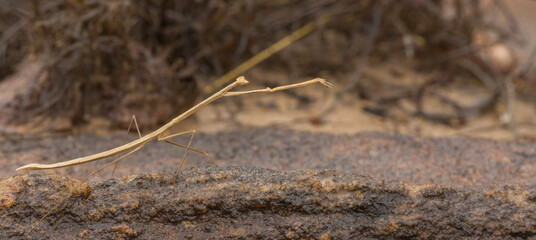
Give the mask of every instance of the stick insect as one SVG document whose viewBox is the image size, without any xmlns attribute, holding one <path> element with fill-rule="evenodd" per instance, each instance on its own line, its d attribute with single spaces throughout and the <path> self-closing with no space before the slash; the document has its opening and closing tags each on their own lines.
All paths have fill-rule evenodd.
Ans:
<svg viewBox="0 0 536 240">
<path fill-rule="evenodd" d="M 25 170 L 38 170 L 60 168 L 86 163 L 98 160 L 122 153 L 132 149 L 134 149 L 121 157 L 103 166 L 90 174 L 90 176 L 107 167 L 113 164 L 144 147 L 150 141 L 156 138 L 160 141 L 163 141 L 186 149 L 186 153 L 190 150 L 203 153 L 200 150 L 189 148 L 196 131 L 192 130 L 174 134 L 163 137 L 164 132 L 212 102 L 222 97 L 227 97 L 258 93 L 269 93 L 306 86 L 316 83 L 320 83 L 328 87 L 332 87 L 332 84 L 323 79 L 319 78 L 295 84 L 286 85 L 273 88 L 269 88 L 244 91 L 237 91 L 231 92 L 230 90 L 238 86 L 250 83 L 242 76 L 237 78 L 234 82 L 225 87 L 219 91 L 172 120 L 158 129 L 136 140 L 118 147 L 106 151 L 91 155 L 66 161 L 52 164 L 43 164 L 33 163 L 17 168 L 16 171 Z M 189 144 L 186 146 L 169 141 L 169 139 L 178 136 L 182 135 L 192 133 Z M 185 161 L 184 158 L 180 161 Z M 216 163 L 211 159 L 214 164 Z"/>
<path fill-rule="evenodd" d="M 51 164 L 45 164 L 33 163 L 17 168 L 16 171 L 25 170 L 38 170 L 60 168 L 91 162 L 113 156 L 131 150 L 128 153 L 108 163 L 89 174 L 82 182 L 86 182 L 90 177 L 109 166 L 134 153 L 142 148 L 150 141 L 155 139 L 177 146 L 181 147 L 186 149 L 172 183 L 176 182 L 187 154 L 189 150 L 200 153 L 208 157 L 216 167 L 217 165 L 214 161 L 208 154 L 190 146 L 195 135 L 196 131 L 192 130 L 174 134 L 167 136 L 163 136 L 164 132 L 212 102 L 222 97 L 226 97 L 235 96 L 258 93 L 270 93 L 295 88 L 302 87 L 313 84 L 318 83 L 322 84 L 328 87 L 332 87 L 332 84 L 323 79 L 319 78 L 299 83 L 270 88 L 245 91 L 229 91 L 238 86 L 247 84 L 249 82 L 242 76 L 236 79 L 235 81 L 193 107 L 186 111 L 158 129 L 142 137 L 138 130 L 139 139 L 133 141 L 112 149 L 103 152 L 62 162 Z M 188 145 L 184 145 L 173 142 L 169 139 L 185 134 L 191 134 Z M 40 222 L 63 203 L 67 198 L 65 198 L 46 214 L 41 218 Z M 133 119 L 137 126 L 135 118 Z"/>
</svg>

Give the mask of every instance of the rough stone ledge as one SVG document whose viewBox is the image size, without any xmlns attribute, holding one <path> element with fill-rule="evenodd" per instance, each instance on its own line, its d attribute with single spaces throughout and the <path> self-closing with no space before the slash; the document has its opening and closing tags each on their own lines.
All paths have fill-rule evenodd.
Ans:
<svg viewBox="0 0 536 240">
<path fill-rule="evenodd" d="M 185 169 L 175 184 L 169 184 L 174 173 L 152 173 L 85 184 L 60 175 L 23 174 L 0 179 L 0 239 L 27 238 L 29 230 L 36 226 L 28 238 L 39 239 L 52 238 L 63 239 L 76 237 L 86 239 L 136 238 L 147 239 L 232 239 L 236 238 L 255 239 L 354 239 L 359 237 L 388 239 L 401 238 L 421 239 L 438 238 L 458 239 L 463 238 L 526 238 L 536 236 L 536 188 L 511 185 L 476 188 L 454 188 L 435 185 L 418 185 L 410 183 L 342 173 L 332 170 L 304 170 L 284 172 L 252 167 L 205 167 Z M 40 218 L 58 202 L 68 195 L 71 196 L 41 223 L 37 224 Z"/>
</svg>

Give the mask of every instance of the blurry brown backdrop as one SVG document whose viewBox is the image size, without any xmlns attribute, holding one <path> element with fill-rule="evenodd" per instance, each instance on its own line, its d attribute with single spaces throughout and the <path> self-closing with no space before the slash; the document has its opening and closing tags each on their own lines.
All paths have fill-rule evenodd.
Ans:
<svg viewBox="0 0 536 240">
<path fill-rule="evenodd" d="M 505 1 L 422 0 L 342 1 L 321 0 L 311 1 L 178 1 L 169 0 L 149 1 L 118 0 L 112 1 L 53 0 L 47 1 L 16 1 L 4 0 L 0 6 L 0 130 L 2 138 L 23 138 L 61 133 L 92 132 L 106 134 L 113 130 L 126 131 L 132 115 L 136 115 L 143 133 L 150 132 L 221 87 L 215 80 L 283 38 L 310 23 L 313 27 L 307 34 L 243 73 L 253 83 L 248 88 L 275 86 L 323 76 L 337 86 L 330 90 L 320 87 L 310 87 L 282 93 L 228 98 L 207 107 L 178 128 L 212 132 L 256 126 L 282 126 L 289 128 L 338 133 L 351 133 L 361 131 L 380 131 L 421 136 L 469 135 L 511 140 L 532 141 L 536 135 L 534 106 L 536 83 L 533 54 L 535 31 L 531 32 L 532 10 L 536 9 L 536 3 L 527 0 Z"/>
</svg>

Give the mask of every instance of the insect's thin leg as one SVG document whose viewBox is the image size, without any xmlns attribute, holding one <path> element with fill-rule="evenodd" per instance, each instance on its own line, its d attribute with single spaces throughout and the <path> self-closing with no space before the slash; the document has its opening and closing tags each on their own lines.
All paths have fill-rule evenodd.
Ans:
<svg viewBox="0 0 536 240">
<path fill-rule="evenodd" d="M 129 133 L 132 126 L 133 121 L 134 122 L 139 138 L 142 138 L 141 133 L 139 129 L 135 115 L 132 115 L 132 117 L 129 126 L 127 130 L 127 132 L 123 140 L 123 145 L 126 141 L 126 139 Z M 117 162 L 114 166 L 112 173 L 112 178 L 114 174 L 118 163 Z"/>
<path fill-rule="evenodd" d="M 86 182 L 90 177 L 107 167 L 113 164 L 135 152 L 145 146 L 145 143 L 144 143 L 128 153 L 96 170 L 91 173 L 80 182 L 79 186 L 79 188 L 81 184 Z M 41 224 L 43 220 L 47 217 L 53 212 L 58 209 L 60 205 L 73 195 L 74 194 L 69 194 L 69 196 L 68 196 L 63 199 L 58 203 L 41 218 L 37 224 L 33 226 L 31 230 L 28 233 L 28 237 L 34 229 L 39 225 Z"/>
<path fill-rule="evenodd" d="M 185 148 L 186 150 L 180 162 L 179 167 L 176 174 L 174 179 L 173 182 L 177 182 L 176 181 L 181 170 L 187 154 L 189 150 L 191 150 L 202 154 L 208 157 L 216 167 L 217 165 L 213 159 L 211 158 L 209 154 L 193 148 L 190 148 L 191 143 L 195 135 L 196 131 L 197 130 L 189 130 L 191 131 L 187 131 L 170 135 L 171 136 L 161 137 L 163 136 L 159 135 L 158 140 L 161 141 L 177 146 Z M 167 139 L 182 135 L 192 133 L 188 145 L 186 146 L 173 142 Z"/>
<path fill-rule="evenodd" d="M 94 171 L 87 176 L 83 181 L 87 181 L 90 177 L 99 172 L 105 168 L 111 165 L 116 163 L 122 159 L 128 156 L 137 151 L 146 145 L 146 143 L 143 143 L 143 144 L 139 146 L 133 150 L 126 154 L 111 162 Z"/>
<path fill-rule="evenodd" d="M 180 147 L 191 150 L 192 151 L 199 153 L 207 157 L 216 167 L 218 166 L 211 156 L 207 153 L 195 148 L 188 147 L 184 145 L 167 140 L 161 140 L 164 142 Z M 166 138 L 168 138 L 167 136 Z"/>
<path fill-rule="evenodd" d="M 227 92 L 222 96 L 235 96 L 248 94 L 259 93 L 269 93 L 289 89 L 301 87 L 316 83 L 320 83 L 326 86 L 331 88 L 333 85 L 324 79 L 319 78 L 315 78 L 315 79 L 299 83 L 287 85 L 285 85 L 273 88 L 269 88 L 245 91 L 235 91 Z"/>
</svg>

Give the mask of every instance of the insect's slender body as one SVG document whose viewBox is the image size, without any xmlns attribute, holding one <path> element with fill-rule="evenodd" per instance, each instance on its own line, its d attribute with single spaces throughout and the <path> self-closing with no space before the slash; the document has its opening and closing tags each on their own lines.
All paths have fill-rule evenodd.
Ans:
<svg viewBox="0 0 536 240">
<path fill-rule="evenodd" d="M 297 84 L 287 85 L 271 89 L 269 88 L 257 90 L 234 92 L 228 92 L 236 86 L 247 84 L 249 82 L 243 77 L 239 77 L 232 83 L 180 115 L 158 129 L 148 134 L 143 137 L 118 147 L 99 153 L 87 156 L 53 164 L 40 164 L 34 163 L 23 166 L 16 169 L 17 171 L 22 170 L 35 170 L 59 168 L 86 163 L 98 160 L 122 153 L 129 150 L 141 148 L 150 141 L 156 138 L 160 138 L 164 132 L 185 119 L 196 112 L 200 109 L 223 96 L 235 96 L 247 94 L 266 92 L 271 92 L 304 86 L 315 83 L 320 83 L 329 87 L 332 85 L 323 79 L 318 78 Z M 196 151 L 198 150 L 192 149 L 190 149 Z"/>
<path fill-rule="evenodd" d="M 243 77 L 239 77 L 235 81 L 211 96 L 196 105 L 172 120 L 158 129 L 142 137 L 139 130 L 134 116 L 133 118 L 140 138 L 118 147 L 99 153 L 58 163 L 50 164 L 43 164 L 33 163 L 17 168 L 17 171 L 22 170 L 35 170 L 59 168 L 81 164 L 90 162 L 113 156 L 128 151 L 129 152 L 94 171 L 84 178 L 81 184 L 85 182 L 93 175 L 107 167 L 134 153 L 145 146 L 149 142 L 156 138 L 161 141 L 181 147 L 186 149 L 181 161 L 175 177 L 172 182 L 176 181 L 179 175 L 182 165 L 189 150 L 200 153 L 208 157 L 216 165 L 212 158 L 206 153 L 194 148 L 191 148 L 190 145 L 195 134 L 195 130 L 178 133 L 163 137 L 164 132 L 196 112 L 200 109 L 221 97 L 228 96 L 234 96 L 257 93 L 272 92 L 309 85 L 315 83 L 320 83 L 331 88 L 331 84 L 323 79 L 318 78 L 300 83 L 282 86 L 271 89 L 270 88 L 246 91 L 228 92 L 236 86 L 247 84 L 249 82 Z M 188 145 L 183 145 L 173 142 L 169 139 L 187 133 L 192 133 Z M 66 197 L 58 203 L 39 220 L 38 224 L 33 226 L 28 235 L 49 215 L 59 207 L 68 197 Z"/>
</svg>

